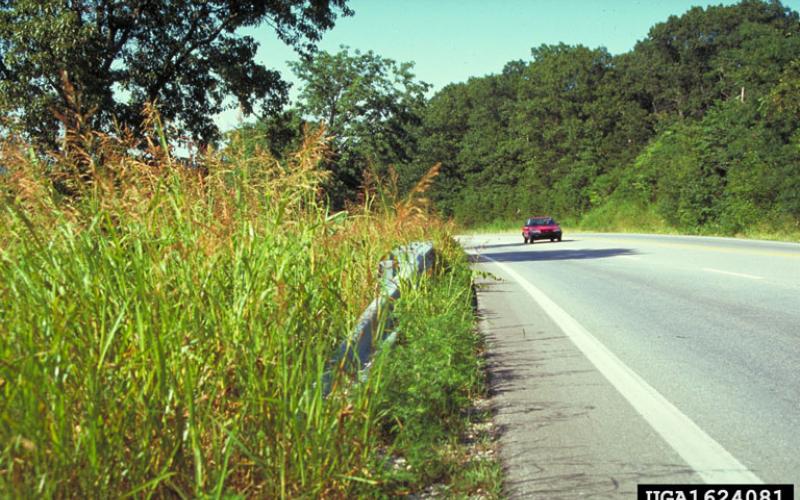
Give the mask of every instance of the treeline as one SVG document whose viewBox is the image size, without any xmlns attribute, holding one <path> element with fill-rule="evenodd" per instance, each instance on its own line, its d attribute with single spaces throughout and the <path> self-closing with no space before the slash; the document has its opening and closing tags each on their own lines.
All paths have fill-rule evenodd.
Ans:
<svg viewBox="0 0 800 500">
<path fill-rule="evenodd" d="M 754 221 L 794 233 L 800 230 L 800 16 L 778 1 L 744 0 L 735 5 L 695 8 L 656 25 L 630 52 L 612 56 L 606 49 L 560 44 L 535 47 L 530 61 L 509 61 L 499 73 L 449 85 L 429 97 L 429 85 L 415 77 L 412 63 L 399 63 L 369 51 L 314 51 L 314 45 L 339 16 L 352 15 L 344 0 L 329 0 L 319 10 L 306 0 L 269 1 L 246 13 L 223 1 L 196 3 L 159 3 L 157 9 L 105 8 L 86 0 L 74 11 L 53 0 L 45 10 L 35 2 L 10 3 L 0 9 L 0 132 L 30 139 L 42 152 L 59 147 L 63 129 L 97 130 L 117 136 L 141 132 L 144 104 L 155 102 L 164 119 L 185 133 L 190 151 L 207 151 L 213 144 L 229 149 L 228 156 L 267 150 L 279 160 L 299 148 L 306 125 L 325 125 L 331 144 L 323 166 L 332 173 L 322 190 L 333 210 L 378 198 L 387 188 L 394 197 L 410 189 L 432 166 L 441 163 L 439 178 L 429 195 L 438 211 L 467 225 L 516 220 L 534 213 L 545 213 L 581 225 L 644 229 L 653 226 L 732 234 L 751 228 Z M 291 66 L 299 83 L 298 99 L 289 106 L 287 82 L 254 60 L 257 44 L 249 37 L 236 35 L 237 27 L 273 23 L 302 57 Z M 228 106 L 232 95 L 245 115 L 259 118 L 223 136 L 210 117 Z M 194 25 L 216 11 L 207 34 Z M 148 11 L 146 24 L 132 22 L 139 9 Z M 163 58 L 148 48 L 168 47 Z M 85 117 L 74 123 L 63 121 L 70 116 Z M 99 166 L 103 158 L 90 155 Z"/>
<path fill-rule="evenodd" d="M 656 25 L 630 52 L 612 56 L 606 49 L 560 44 L 532 48 L 532 61 L 510 61 L 500 73 L 449 85 L 425 100 L 428 85 L 415 79 L 411 64 L 400 64 L 370 52 L 320 53 L 293 66 L 301 85 L 300 98 L 290 110 L 234 132 L 245 136 L 244 144 L 266 145 L 277 155 L 294 145 L 306 122 L 327 123 L 334 153 L 326 162 L 333 174 L 326 193 L 335 209 L 362 198 L 375 177 L 390 178 L 389 185 L 402 192 L 432 166 L 441 162 L 440 176 L 430 194 L 438 211 L 467 225 L 516 220 L 533 213 L 549 213 L 561 219 L 591 227 L 650 229 L 673 228 L 691 232 L 735 233 L 759 228 L 796 233 L 800 219 L 800 17 L 777 1 L 745 0 L 736 5 L 695 8 Z"/>
<path fill-rule="evenodd" d="M 450 85 L 433 96 L 425 109 L 419 136 L 419 166 L 442 161 L 441 180 L 433 197 L 442 212 L 470 224 L 512 219 L 532 213 L 547 212 L 563 218 L 612 226 L 620 221 L 735 234 L 760 220 L 796 229 L 800 218 L 800 24 L 797 13 L 776 2 L 746 0 L 736 5 L 693 9 L 655 25 L 631 52 L 612 57 L 604 48 L 590 49 L 583 46 L 545 45 L 532 49 L 533 62 L 512 61 L 500 73 Z"/>
</svg>

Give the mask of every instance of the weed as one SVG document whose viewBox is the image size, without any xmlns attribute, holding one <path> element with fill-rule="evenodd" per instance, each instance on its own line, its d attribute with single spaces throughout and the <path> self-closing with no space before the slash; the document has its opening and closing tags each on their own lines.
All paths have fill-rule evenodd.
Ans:
<svg viewBox="0 0 800 500">
<path fill-rule="evenodd" d="M 390 438 L 399 437 L 407 446 L 424 428 L 414 419 L 424 414 L 446 423 L 468 400 L 477 376 L 471 344 L 460 345 L 472 321 L 463 307 L 470 287 L 461 265 L 446 264 L 459 256 L 448 226 L 429 216 L 422 195 L 436 174 L 434 167 L 408 197 L 372 206 L 376 191 L 369 192 L 365 203 L 338 214 L 329 214 L 321 189 L 328 174 L 317 167 L 328 152 L 324 129 L 308 130 L 302 148 L 281 162 L 262 150 L 241 153 L 245 148 L 208 151 L 188 162 L 173 157 L 166 128 L 153 107 L 148 109 L 144 137 L 123 130 L 103 135 L 87 129 L 77 115 L 62 117 L 67 133 L 60 151 L 37 152 L 17 136 L 0 140 L 0 159 L 6 171 L 0 178 L 0 426 L 0 494 L 20 497 L 123 496 L 192 497 L 325 497 L 368 496 L 384 485 L 384 469 L 376 466 Z M 454 314 L 430 324 L 451 346 L 424 335 L 425 323 L 400 322 L 406 343 L 433 349 L 443 357 L 443 387 L 410 384 L 407 406 L 384 405 L 416 377 L 434 375 L 428 366 L 406 357 L 408 374 L 395 362 L 384 378 L 380 362 L 365 383 L 352 384 L 352 374 L 335 369 L 329 398 L 322 398 L 323 376 L 334 348 L 349 335 L 362 309 L 377 293 L 377 262 L 395 246 L 422 239 L 434 239 L 444 264 L 437 275 L 402 297 L 401 317 L 423 318 L 448 309 Z M 409 423 L 407 433 L 380 433 L 388 418 Z"/>
</svg>

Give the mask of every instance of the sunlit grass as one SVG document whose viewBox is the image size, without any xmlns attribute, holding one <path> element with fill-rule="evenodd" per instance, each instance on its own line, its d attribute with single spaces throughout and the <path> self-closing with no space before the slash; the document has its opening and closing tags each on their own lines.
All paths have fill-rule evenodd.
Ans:
<svg viewBox="0 0 800 500">
<path fill-rule="evenodd" d="M 433 169 L 406 200 L 388 200 L 385 190 L 366 191 L 364 204 L 345 214 L 329 214 L 320 191 L 327 174 L 317 168 L 327 149 L 322 131 L 309 133 L 301 150 L 281 163 L 264 152 L 238 156 L 235 147 L 197 159 L 196 164 L 182 166 L 171 156 L 157 114 L 151 112 L 152 137 L 137 144 L 123 132 L 113 136 L 90 133 L 68 136 L 60 154 L 41 155 L 19 140 L 7 139 L 0 147 L 0 157 L 9 173 L 0 177 L 4 200 L 0 217 L 0 452 L 0 494 L 23 497 L 94 496 L 223 497 L 233 492 L 248 497 L 345 497 L 379 489 L 386 483 L 381 464 L 387 447 L 379 426 L 387 411 L 379 367 L 361 383 L 328 362 L 336 346 L 348 337 L 360 312 L 377 292 L 377 264 L 392 248 L 412 240 L 434 239 L 443 264 L 459 254 L 445 227 L 414 201 L 436 175 Z M 322 397 L 325 370 L 333 370 L 332 394 Z"/>
</svg>

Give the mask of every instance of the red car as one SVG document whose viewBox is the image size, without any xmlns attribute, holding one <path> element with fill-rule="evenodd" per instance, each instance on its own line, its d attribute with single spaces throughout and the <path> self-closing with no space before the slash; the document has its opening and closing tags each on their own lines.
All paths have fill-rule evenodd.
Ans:
<svg viewBox="0 0 800 500">
<path fill-rule="evenodd" d="M 559 225 L 549 216 L 530 217 L 526 222 L 522 229 L 522 233 L 525 244 L 529 243 L 533 244 L 536 239 L 550 239 L 550 241 L 562 241 L 562 231 Z"/>
</svg>

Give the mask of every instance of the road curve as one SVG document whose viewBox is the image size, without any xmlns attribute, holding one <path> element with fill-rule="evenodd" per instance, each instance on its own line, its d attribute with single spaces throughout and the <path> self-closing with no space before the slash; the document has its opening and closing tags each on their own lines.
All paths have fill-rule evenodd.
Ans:
<svg viewBox="0 0 800 500">
<path fill-rule="evenodd" d="M 485 280 L 478 299 L 490 338 L 491 364 L 498 382 L 499 418 L 509 435 L 503 445 L 513 496 L 630 496 L 638 482 L 707 482 L 722 478 L 733 482 L 800 483 L 800 244 L 713 238 L 619 234 L 565 234 L 564 242 L 526 245 L 518 235 L 476 235 L 459 238 L 466 251 L 477 256 L 475 266 L 503 280 Z M 535 410 L 541 407 L 567 409 L 554 426 L 552 412 Z"/>
</svg>

